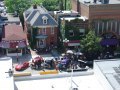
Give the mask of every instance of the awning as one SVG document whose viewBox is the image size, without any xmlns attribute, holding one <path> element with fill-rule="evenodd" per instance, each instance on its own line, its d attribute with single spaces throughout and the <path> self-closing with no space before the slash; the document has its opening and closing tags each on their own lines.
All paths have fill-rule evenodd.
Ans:
<svg viewBox="0 0 120 90">
<path fill-rule="evenodd" d="M 104 39 L 99 43 L 102 45 L 116 45 L 120 42 L 116 39 Z"/>
<path fill-rule="evenodd" d="M 71 41 L 70 41 L 67 43 L 69 47 L 70 46 L 80 46 L 80 40 L 73 40 Z"/>
<path fill-rule="evenodd" d="M 80 43 L 68 43 L 68 46 L 80 46 Z"/>
<path fill-rule="evenodd" d="M 0 47 L 3 48 L 9 48 L 10 47 L 9 42 L 0 42 Z"/>
<path fill-rule="evenodd" d="M 17 45 L 18 47 L 19 48 L 23 48 L 27 46 L 25 41 L 11 41 L 13 42 L 7 41 L 3 41 L 0 43 L 0 47 L 3 48 L 16 48 Z"/>
<path fill-rule="evenodd" d="M 27 46 L 25 42 L 19 42 L 18 45 L 18 47 L 23 48 Z"/>
<path fill-rule="evenodd" d="M 36 38 L 44 39 L 48 37 L 47 35 L 40 35 L 42 34 L 38 35 L 37 34 Z"/>
</svg>

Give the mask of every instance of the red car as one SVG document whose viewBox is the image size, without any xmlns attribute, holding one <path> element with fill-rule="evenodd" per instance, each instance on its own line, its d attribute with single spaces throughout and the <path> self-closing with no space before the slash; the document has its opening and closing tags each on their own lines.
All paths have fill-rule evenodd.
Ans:
<svg viewBox="0 0 120 90">
<path fill-rule="evenodd" d="M 29 67 L 29 62 L 24 62 L 23 64 L 19 64 L 15 66 L 15 70 L 18 71 L 24 70 Z"/>
</svg>

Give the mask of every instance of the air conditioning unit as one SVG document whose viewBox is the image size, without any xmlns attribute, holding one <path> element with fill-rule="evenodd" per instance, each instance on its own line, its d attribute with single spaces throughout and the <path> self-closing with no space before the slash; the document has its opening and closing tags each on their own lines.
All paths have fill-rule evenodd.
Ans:
<svg viewBox="0 0 120 90">
<path fill-rule="evenodd" d="M 71 90 L 78 90 L 78 88 L 74 88 Z"/>
</svg>

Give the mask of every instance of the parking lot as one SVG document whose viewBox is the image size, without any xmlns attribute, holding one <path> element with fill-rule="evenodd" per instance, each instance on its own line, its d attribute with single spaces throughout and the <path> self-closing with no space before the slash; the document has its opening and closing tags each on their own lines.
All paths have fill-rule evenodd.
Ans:
<svg viewBox="0 0 120 90">
<path fill-rule="evenodd" d="M 31 51 L 31 54 L 28 54 L 21 56 L 18 57 L 18 61 L 17 62 L 17 57 L 12 57 L 13 65 L 14 69 L 14 73 L 21 72 L 31 72 L 33 74 L 39 74 L 40 71 L 43 70 L 43 69 L 33 69 L 30 67 L 29 67 L 26 69 L 22 71 L 16 71 L 15 69 L 16 65 L 21 64 L 22 64 L 27 61 L 27 62 L 31 63 L 33 58 L 36 58 L 34 57 L 39 56 L 33 51 Z M 55 58 L 51 55 L 53 54 L 48 53 L 50 54 L 41 54 L 40 57 L 41 55 L 44 59 L 45 60 L 50 60 Z M 44 69 L 45 70 L 51 70 L 49 69 Z M 52 67 L 52 69 L 53 69 L 53 68 Z"/>
</svg>

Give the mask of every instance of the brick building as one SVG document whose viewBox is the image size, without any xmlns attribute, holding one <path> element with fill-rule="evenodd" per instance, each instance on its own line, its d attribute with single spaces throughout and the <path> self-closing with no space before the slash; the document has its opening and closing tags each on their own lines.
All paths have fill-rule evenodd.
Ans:
<svg viewBox="0 0 120 90">
<path fill-rule="evenodd" d="M 45 48 L 51 46 L 55 46 L 57 45 L 57 41 L 58 25 L 56 21 L 48 12 L 43 6 L 39 6 L 33 5 L 35 6 L 32 6 L 23 13 L 25 21 L 24 26 L 24 28 L 28 35 L 28 38 L 31 46 L 32 43 L 33 47 L 34 48 Z"/>
<path fill-rule="evenodd" d="M 89 25 L 92 26 L 95 31 L 96 35 L 100 36 L 104 39 L 101 41 L 101 45 L 102 45 L 106 47 L 112 47 L 112 48 L 117 46 L 118 44 L 119 46 L 119 41 L 118 41 L 120 38 L 120 1 L 118 0 L 72 0 L 72 9 L 79 12 L 81 16 L 84 16 L 88 18 L 89 20 Z"/>
<path fill-rule="evenodd" d="M 76 48 L 80 46 L 80 40 L 84 37 L 86 32 L 88 28 L 88 19 L 85 17 L 80 16 L 78 12 L 72 11 L 55 11 L 54 14 L 54 16 L 58 22 L 59 32 L 59 40 L 62 44 L 63 42 L 63 45 L 68 47 L 68 48 L 72 49 Z"/>
<path fill-rule="evenodd" d="M 2 36 L 2 41 L 0 42 L 0 46 L 2 49 L 5 55 L 6 54 L 8 56 L 18 56 L 19 55 L 20 56 L 24 53 L 26 52 L 27 43 L 26 39 L 26 35 L 24 31 L 23 33 L 23 29 L 22 26 L 14 24 L 7 24 L 9 25 L 5 25 L 2 33 L 3 37 Z"/>
</svg>

